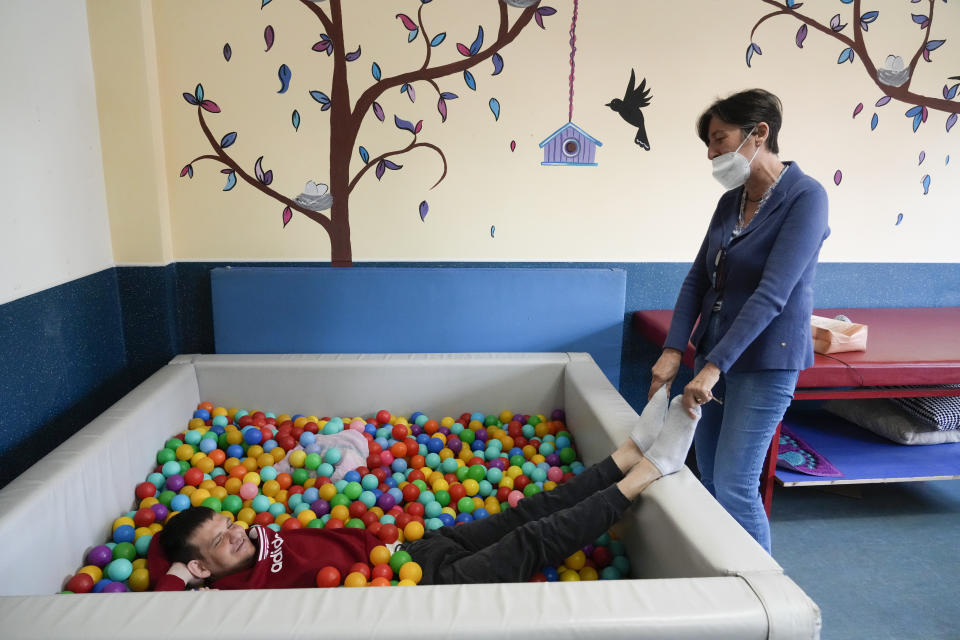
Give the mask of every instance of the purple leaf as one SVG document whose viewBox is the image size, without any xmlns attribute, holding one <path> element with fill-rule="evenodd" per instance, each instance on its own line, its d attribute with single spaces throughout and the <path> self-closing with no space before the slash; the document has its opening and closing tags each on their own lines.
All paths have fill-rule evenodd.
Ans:
<svg viewBox="0 0 960 640">
<path fill-rule="evenodd" d="M 441 116 L 443 122 L 445 122 L 447 115 L 447 110 L 446 103 L 443 97 L 440 97 L 438 101 L 437 108 Z"/>
<path fill-rule="evenodd" d="M 223 56 L 225 60 L 229 62 L 232 56 L 232 50 L 230 44 L 226 43 L 223 48 Z"/>
<path fill-rule="evenodd" d="M 928 110 L 926 106 L 922 106 L 921 109 L 921 113 L 922 121 L 926 123 L 928 115 Z"/>
<path fill-rule="evenodd" d="M 537 9 L 537 15 L 548 16 L 556 14 L 556 9 L 548 6 L 544 6 Z"/>
<path fill-rule="evenodd" d="M 389 160 L 385 159 L 381 161 L 386 169 L 395 170 L 401 169 L 403 165 L 399 165 Z"/>
<path fill-rule="evenodd" d="M 411 31 L 418 29 L 417 24 L 413 22 L 411 18 L 406 15 L 401 13 L 396 15 L 395 17 L 400 19 L 404 26 L 406 28 Z"/>
<path fill-rule="evenodd" d="M 381 180 L 385 172 L 384 160 L 379 161 L 375 170 L 375 174 L 378 180 Z"/>
<path fill-rule="evenodd" d="M 375 101 L 372 106 L 375 115 L 382 123 L 385 119 L 384 111 L 381 106 Z"/>
<path fill-rule="evenodd" d="M 918 164 L 918 166 L 922 164 L 924 162 L 925 158 L 925 151 L 921 151 L 919 155 Z"/>
<path fill-rule="evenodd" d="M 927 16 L 918 14 L 911 14 L 911 17 L 914 23 L 921 25 L 927 21 Z"/>
<path fill-rule="evenodd" d="M 837 169 L 834 175 L 834 181 L 836 185 L 839 185 L 842 179 L 842 174 L 841 170 Z"/>
<path fill-rule="evenodd" d="M 861 102 L 854 109 L 852 117 L 854 118 L 862 111 L 863 107 L 863 103 Z"/>
<path fill-rule="evenodd" d="M 292 211 L 289 206 L 284 208 L 282 215 L 282 219 L 284 228 L 291 220 L 292 218 Z"/>
<path fill-rule="evenodd" d="M 180 177 L 189 176 L 192 180 L 193 174 L 193 169 L 191 164 L 186 164 L 182 169 L 180 173 Z"/>
<path fill-rule="evenodd" d="M 201 102 L 200 106 L 205 110 L 212 113 L 220 113 L 220 109 L 217 104 L 209 100 L 205 100 Z"/>
<path fill-rule="evenodd" d="M 359 44 L 358 47 L 354 52 L 350 52 L 345 55 L 345 60 L 349 62 L 355 61 L 360 57 L 361 53 L 361 48 Z"/>
<path fill-rule="evenodd" d="M 193 94 L 185 92 L 182 95 L 187 102 L 192 105 L 198 105 L 199 101 L 195 98 Z"/>
<path fill-rule="evenodd" d="M 946 123 L 946 130 L 948 133 L 957 121 L 958 117 L 958 113 L 953 113 L 947 118 Z"/>
<path fill-rule="evenodd" d="M 415 92 L 415 91 L 412 85 L 407 85 L 407 93 L 408 97 L 412 103 L 415 102 L 416 97 Z"/>
<path fill-rule="evenodd" d="M 898 214 L 897 219 L 895 225 L 895 226 L 899 226 L 902 221 L 903 217 L 903 213 L 901 212 L 899 213 Z"/>
<path fill-rule="evenodd" d="M 328 40 L 321 40 L 313 45 L 312 50 L 319 52 L 327 51 L 328 48 L 332 47 L 332 42 Z"/>
<path fill-rule="evenodd" d="M 541 29 L 545 29 L 545 28 L 542 17 L 538 9 L 538 12 L 534 14 L 534 19 L 535 21 Z"/>
<path fill-rule="evenodd" d="M 875 103 L 876 108 L 877 107 L 881 107 L 885 105 L 890 102 L 891 98 L 892 97 L 884 95 Z"/>
<path fill-rule="evenodd" d="M 429 206 L 426 201 L 422 201 L 419 206 L 419 213 L 422 221 L 425 221 L 425 217 L 427 216 L 429 210 Z"/>
<path fill-rule="evenodd" d="M 411 132 L 411 133 L 415 133 L 414 126 L 411 122 L 401 119 L 396 115 L 394 115 L 395 126 L 398 128 L 407 130 Z"/>
<path fill-rule="evenodd" d="M 450 100 L 457 99 L 458 95 L 455 94 L 450 92 L 443 92 L 439 95 L 445 100 Z"/>
<path fill-rule="evenodd" d="M 266 46 L 266 50 L 264 51 L 269 51 L 272 47 L 274 43 L 275 36 L 273 27 L 269 24 L 264 31 L 264 39 Z"/>
<path fill-rule="evenodd" d="M 264 173 L 263 184 L 268 185 L 272 183 L 273 173 L 272 175 L 272 170 L 268 170 Z"/>
<path fill-rule="evenodd" d="M 490 75 L 498 75 L 502 71 L 504 64 L 503 59 L 499 53 L 495 53 L 492 57 L 492 61 L 494 66 L 494 72 Z"/>
<path fill-rule="evenodd" d="M 468 58 L 471 54 L 470 51 L 466 46 L 461 43 L 457 43 L 457 49 L 460 54 Z"/>
<path fill-rule="evenodd" d="M 262 183 L 264 179 L 264 173 L 262 167 L 262 162 L 263 156 L 260 156 L 257 160 L 255 164 L 255 174 L 257 178 Z"/>
<path fill-rule="evenodd" d="M 801 25 L 796 34 L 796 44 L 799 48 L 803 48 L 803 43 L 806 38 L 808 33 L 808 29 L 806 24 Z"/>
<path fill-rule="evenodd" d="M 924 49 L 922 53 L 922 56 L 926 62 L 931 62 L 930 55 L 930 51 L 926 49 Z"/>
</svg>

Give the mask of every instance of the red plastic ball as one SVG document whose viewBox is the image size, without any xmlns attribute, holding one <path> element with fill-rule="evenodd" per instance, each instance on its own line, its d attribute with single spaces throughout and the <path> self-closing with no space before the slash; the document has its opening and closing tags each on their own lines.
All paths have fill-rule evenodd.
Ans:
<svg viewBox="0 0 960 640">
<path fill-rule="evenodd" d="M 398 528 L 399 529 L 403 530 L 406 526 L 413 518 L 411 514 L 405 512 L 401 512 L 401 514 L 395 517 L 395 523 Z"/>
<path fill-rule="evenodd" d="M 348 512 L 352 518 L 361 518 L 367 512 L 367 508 L 365 504 L 358 500 L 353 502 L 352 502 L 348 508 Z"/>
<path fill-rule="evenodd" d="M 151 508 L 141 508 L 134 514 L 133 519 L 136 527 L 148 527 L 156 521 L 156 513 Z"/>
<path fill-rule="evenodd" d="M 389 422 L 391 415 L 389 411 L 383 409 L 378 411 L 376 415 L 376 419 L 379 424 L 384 424 Z"/>
<path fill-rule="evenodd" d="M 419 487 L 411 482 L 411 483 L 406 485 L 402 490 L 403 500 L 409 503 L 416 503 L 419 497 L 420 493 Z"/>
<path fill-rule="evenodd" d="M 379 521 L 377 513 L 371 511 L 367 511 L 360 516 L 361 520 L 367 528 L 369 530 L 371 526 Z"/>
<path fill-rule="evenodd" d="M 345 527 L 345 523 L 341 520 L 337 518 L 330 518 L 324 526 L 324 529 L 341 529 Z"/>
<path fill-rule="evenodd" d="M 401 441 L 408 435 L 408 427 L 403 424 L 397 424 L 392 427 L 391 433 L 394 440 Z"/>
<path fill-rule="evenodd" d="M 509 495 L 512 489 L 506 486 L 498 487 L 496 494 L 496 498 L 498 502 L 503 502 L 507 501 Z"/>
<path fill-rule="evenodd" d="M 383 525 L 378 521 L 376 521 L 366 525 L 366 529 L 371 535 L 378 536 L 378 534 Z"/>
<path fill-rule="evenodd" d="M 405 512 L 415 517 L 422 517 L 425 512 L 425 508 L 423 504 L 416 501 L 408 502 L 405 508 Z"/>
<path fill-rule="evenodd" d="M 138 500 L 142 500 L 149 497 L 153 497 L 156 493 L 156 487 L 153 483 L 145 481 L 140 483 L 136 486 L 135 493 Z"/>
<path fill-rule="evenodd" d="M 254 518 L 254 524 L 265 526 L 273 522 L 274 522 L 274 517 L 269 511 L 265 511 L 256 515 Z"/>
<path fill-rule="evenodd" d="M 386 544 L 390 544 L 397 541 L 399 534 L 399 528 L 394 524 L 388 523 L 382 525 L 378 532 L 376 534 L 380 541 Z"/>
<path fill-rule="evenodd" d="M 370 471 L 370 473 L 374 475 L 381 483 L 385 481 L 387 474 L 386 470 L 382 468 L 377 468 Z"/>
<path fill-rule="evenodd" d="M 341 575 L 338 569 L 332 566 L 326 566 L 317 572 L 316 581 L 317 586 L 321 588 L 330 588 L 339 586 L 341 582 Z"/>
<path fill-rule="evenodd" d="M 450 485 L 448 490 L 451 500 L 454 504 L 462 498 L 466 496 L 466 488 L 460 483 L 458 482 Z M 523 476 L 518 476 L 518 478 L 514 481 L 516 487 L 516 481 Z"/>
<path fill-rule="evenodd" d="M 371 568 L 367 563 L 363 562 L 357 562 L 352 564 L 348 571 L 348 575 L 350 573 L 357 572 L 363 574 L 368 581 L 371 577 Z"/>
<path fill-rule="evenodd" d="M 241 428 L 248 426 L 253 423 L 253 418 L 248 414 L 241 417 L 237 423 L 237 426 Z"/>
<path fill-rule="evenodd" d="M 381 459 L 379 454 L 371 453 L 366 460 L 366 466 L 375 472 L 381 465 Z"/>
<path fill-rule="evenodd" d="M 531 483 L 531 479 L 527 476 L 522 474 L 517 476 L 514 480 L 514 489 L 522 491 L 524 487 Z M 452 498 L 452 491 L 451 496 Z"/>
<path fill-rule="evenodd" d="M 304 424 L 302 428 L 303 431 L 310 432 L 315 434 L 319 433 L 319 427 L 317 423 L 311 421 Z"/>
<path fill-rule="evenodd" d="M 370 578 L 384 578 L 389 581 L 393 578 L 393 571 L 389 564 L 384 563 L 374 566 L 370 574 Z"/>
<path fill-rule="evenodd" d="M 290 517 L 285 520 L 281 526 L 281 530 L 291 530 L 304 528 L 299 519 L 295 517 Z"/>
<path fill-rule="evenodd" d="M 92 589 L 94 585 L 93 577 L 86 573 L 78 573 L 71 578 L 67 583 L 65 589 L 76 593 L 89 593 Z"/>
<path fill-rule="evenodd" d="M 601 569 L 609 565 L 612 561 L 613 555 L 609 548 L 601 546 L 597 546 L 593 551 L 590 558 L 596 566 L 596 567 Z"/>
</svg>

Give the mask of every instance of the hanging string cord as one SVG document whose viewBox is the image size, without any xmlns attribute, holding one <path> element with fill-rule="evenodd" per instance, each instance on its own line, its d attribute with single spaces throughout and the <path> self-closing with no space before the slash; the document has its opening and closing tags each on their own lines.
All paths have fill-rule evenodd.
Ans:
<svg viewBox="0 0 960 640">
<path fill-rule="evenodd" d="M 578 14 L 578 0 L 573 0 L 573 15 L 570 30 L 570 47 L 571 45 L 570 60 L 569 91 L 569 109 L 568 122 L 572 122 L 573 107 L 574 89 L 575 65 L 576 40 L 575 31 Z"/>
</svg>

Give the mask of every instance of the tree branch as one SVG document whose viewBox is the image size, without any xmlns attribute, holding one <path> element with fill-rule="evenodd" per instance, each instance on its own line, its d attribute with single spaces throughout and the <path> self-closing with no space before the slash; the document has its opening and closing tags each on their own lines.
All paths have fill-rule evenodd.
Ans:
<svg viewBox="0 0 960 640">
<path fill-rule="evenodd" d="M 316 15 L 320 20 L 327 32 L 328 33 L 333 30 L 331 20 L 322 9 L 319 4 L 319 3 L 308 0 L 301 0 L 301 3 Z"/>
<path fill-rule="evenodd" d="M 424 61 L 420 69 L 422 70 L 428 67 L 432 52 L 432 48 L 431 43 L 423 24 L 422 15 L 423 9 L 425 5 L 422 3 L 418 9 L 418 22 L 421 36 L 422 36 L 426 44 L 426 53 Z"/>
<path fill-rule="evenodd" d="M 909 81 L 897 88 L 880 82 L 876 67 L 867 50 L 860 24 L 861 15 L 860 8 L 861 0 L 854 0 L 853 16 L 854 20 L 853 28 L 854 36 L 853 40 L 816 21 L 789 8 L 784 4 L 775 0 L 762 0 L 763 2 L 781 10 L 762 18 L 755 27 L 768 18 L 774 15 L 787 14 L 847 45 L 857 54 L 869 77 L 885 95 L 904 103 L 923 106 L 948 113 L 957 113 L 960 109 L 960 104 L 944 99 L 918 94 L 909 90 Z M 930 23 L 922 46 L 911 62 L 910 69 L 910 79 L 912 79 L 915 66 L 928 41 Z M 931 14 L 928 19 L 932 24 L 932 7 L 936 0 L 928 0 L 931 6 Z M 753 35 L 751 30 L 751 41 Z"/>
<path fill-rule="evenodd" d="M 203 116 L 202 108 L 198 106 L 198 117 L 201 128 L 209 144 L 216 154 L 215 156 L 201 156 L 201 157 L 218 160 L 230 168 L 247 183 L 277 201 L 304 215 L 318 223 L 329 233 L 330 229 L 330 220 L 325 216 L 319 213 L 303 207 L 293 200 L 274 190 L 243 170 L 237 162 L 221 148 L 209 128 Z"/>
<path fill-rule="evenodd" d="M 445 178 L 447 171 L 447 160 L 441 149 L 432 143 L 420 142 L 416 142 L 416 134 L 409 145 L 403 149 L 385 153 L 373 158 L 360 170 L 349 184 L 348 193 L 352 192 L 354 186 L 358 183 L 360 179 L 371 167 L 375 167 L 380 161 L 392 156 L 400 155 L 408 152 L 417 147 L 424 147 L 432 149 L 440 155 L 443 163 L 443 171 L 440 177 L 437 181 L 430 189 L 434 188 Z"/>
</svg>

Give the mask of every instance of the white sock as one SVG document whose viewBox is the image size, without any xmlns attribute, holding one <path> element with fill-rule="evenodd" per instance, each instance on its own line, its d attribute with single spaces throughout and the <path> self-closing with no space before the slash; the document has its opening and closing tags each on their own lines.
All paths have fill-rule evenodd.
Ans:
<svg viewBox="0 0 960 640">
<path fill-rule="evenodd" d="M 657 391 L 644 408 L 636 425 L 631 432 L 631 438 L 644 454 L 651 447 L 663 428 L 667 415 L 669 403 L 669 398 L 666 385 L 662 385 Z"/>
<path fill-rule="evenodd" d="M 644 452 L 645 457 L 655 465 L 663 475 L 668 475 L 679 471 L 683 466 L 701 415 L 701 407 L 696 407 L 697 418 L 691 418 L 682 404 L 682 395 L 678 395 L 671 402 L 667 413 L 665 425 L 650 450 Z"/>
</svg>

